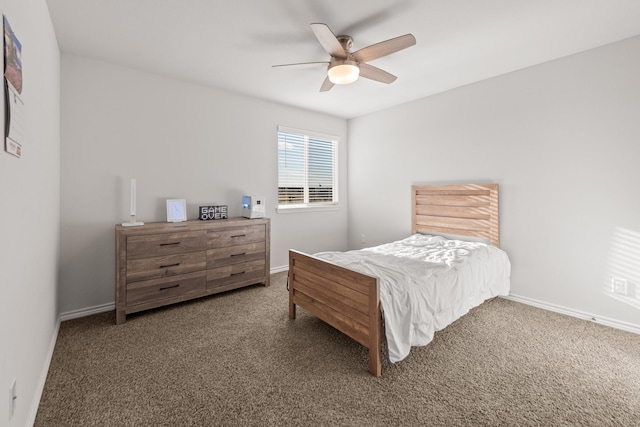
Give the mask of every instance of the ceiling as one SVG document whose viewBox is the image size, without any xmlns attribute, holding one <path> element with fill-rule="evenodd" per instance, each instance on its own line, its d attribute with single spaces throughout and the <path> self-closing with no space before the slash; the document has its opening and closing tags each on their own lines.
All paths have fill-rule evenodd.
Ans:
<svg viewBox="0 0 640 427">
<path fill-rule="evenodd" d="M 640 34 L 640 0 L 231 0 L 47 0 L 61 53 L 75 54 L 202 85 L 211 86 L 345 118 L 351 118 L 624 39 Z M 326 74 L 325 68 L 271 68 L 276 64 L 318 61 L 326 61 L 330 58 L 317 41 L 309 25 L 316 22 L 325 23 L 337 34 L 348 34 L 354 38 L 353 50 L 410 32 L 417 38 L 416 45 L 370 63 L 399 77 L 390 86 L 362 78 L 350 85 L 337 85 L 329 92 L 318 92 Z"/>
</svg>

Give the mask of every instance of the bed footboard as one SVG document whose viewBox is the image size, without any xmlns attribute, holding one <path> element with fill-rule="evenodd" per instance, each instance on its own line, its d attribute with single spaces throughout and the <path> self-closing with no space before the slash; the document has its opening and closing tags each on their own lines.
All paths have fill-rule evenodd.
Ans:
<svg viewBox="0 0 640 427">
<path fill-rule="evenodd" d="M 378 279 L 293 250 L 289 250 L 289 317 L 295 320 L 298 305 L 369 349 L 369 372 L 376 377 L 381 376 L 381 351 L 382 325 L 380 308 Z"/>
</svg>

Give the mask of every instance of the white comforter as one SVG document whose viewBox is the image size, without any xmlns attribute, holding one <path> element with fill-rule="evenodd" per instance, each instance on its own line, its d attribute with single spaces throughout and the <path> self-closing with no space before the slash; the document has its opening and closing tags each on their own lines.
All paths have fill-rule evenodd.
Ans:
<svg viewBox="0 0 640 427">
<path fill-rule="evenodd" d="M 495 247 L 480 243 L 446 239 L 439 236 L 416 234 L 402 240 L 366 249 L 346 252 L 322 252 L 315 256 L 340 265 L 379 278 L 380 298 L 384 316 L 389 362 L 394 363 L 408 356 L 411 346 L 427 345 L 433 338 L 435 331 L 441 330 L 484 301 L 495 296 L 508 294 L 510 285 L 510 262 L 505 252 Z"/>
</svg>

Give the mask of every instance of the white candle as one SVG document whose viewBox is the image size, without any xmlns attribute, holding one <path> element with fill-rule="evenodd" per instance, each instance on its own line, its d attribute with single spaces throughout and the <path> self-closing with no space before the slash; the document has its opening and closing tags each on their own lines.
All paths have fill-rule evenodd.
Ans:
<svg viewBox="0 0 640 427">
<path fill-rule="evenodd" d="M 133 215 L 132 216 L 136 215 L 136 179 L 131 178 L 131 184 L 130 197 L 131 195 L 130 204 L 130 215 Z"/>
</svg>

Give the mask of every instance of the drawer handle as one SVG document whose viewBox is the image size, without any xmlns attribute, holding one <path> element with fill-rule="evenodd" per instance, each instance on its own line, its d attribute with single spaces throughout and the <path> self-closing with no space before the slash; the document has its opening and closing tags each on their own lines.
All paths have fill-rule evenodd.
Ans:
<svg viewBox="0 0 640 427">
<path fill-rule="evenodd" d="M 245 273 L 245 271 L 241 271 L 243 272 L 233 273 L 231 273 L 230 276 L 232 276 L 241 275 Z"/>
<path fill-rule="evenodd" d="M 233 238 L 244 237 L 247 235 L 245 234 L 240 234 L 238 235 L 234 235 L 230 236 Z"/>
<path fill-rule="evenodd" d="M 178 266 L 182 263 L 176 263 L 172 264 L 166 265 L 162 265 L 158 268 L 167 268 L 177 266 Z"/>
<path fill-rule="evenodd" d="M 242 256 L 246 255 L 246 252 L 242 252 L 244 253 L 234 254 L 229 255 L 232 257 L 238 256 Z"/>
<path fill-rule="evenodd" d="M 167 246 L 178 245 L 181 243 L 179 242 L 173 242 L 171 243 L 161 243 L 160 246 Z"/>
<path fill-rule="evenodd" d="M 181 285 L 179 284 L 175 284 L 175 285 L 164 287 L 159 288 L 160 291 L 166 290 L 179 287 Z"/>
</svg>

